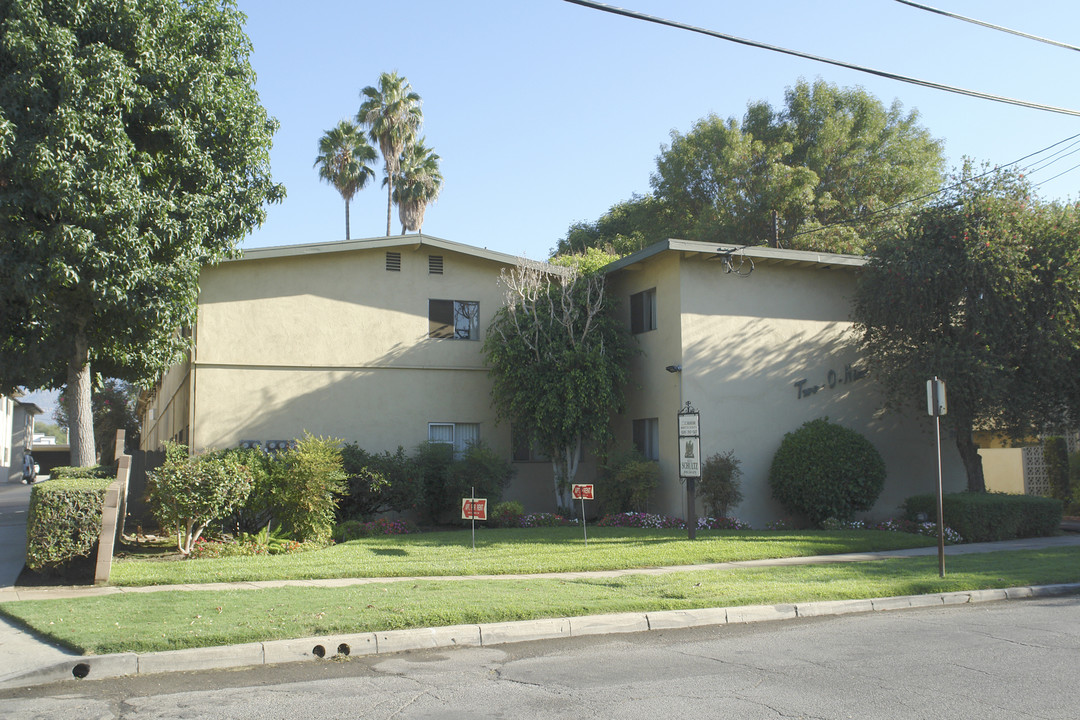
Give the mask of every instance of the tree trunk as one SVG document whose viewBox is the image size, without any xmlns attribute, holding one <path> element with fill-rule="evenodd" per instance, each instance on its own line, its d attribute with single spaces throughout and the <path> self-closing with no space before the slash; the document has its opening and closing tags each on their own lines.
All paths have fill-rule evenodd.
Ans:
<svg viewBox="0 0 1080 720">
<path fill-rule="evenodd" d="M 573 445 L 557 449 L 552 458 L 555 495 L 557 510 L 572 506 L 572 498 L 570 490 L 576 476 L 580 460 L 581 438 L 579 435 Z"/>
<path fill-rule="evenodd" d="M 80 330 L 75 340 L 75 349 L 68 366 L 67 387 L 64 394 L 67 407 L 69 430 L 69 441 L 71 452 L 71 465 L 78 467 L 88 467 L 96 464 L 96 459 L 91 398 L 91 374 L 88 356 L 88 344 L 84 333 Z"/>
<path fill-rule="evenodd" d="M 387 181 L 388 179 L 388 191 L 386 236 L 389 237 L 391 234 L 391 222 L 392 216 L 391 212 L 392 208 L 392 199 L 393 177 L 388 168 Z"/>
<path fill-rule="evenodd" d="M 350 240 L 350 213 L 349 202 L 347 199 L 345 202 L 345 220 L 346 240 Z"/>
<path fill-rule="evenodd" d="M 955 415 L 954 426 L 956 433 L 956 445 L 964 465 L 967 477 L 967 491 L 972 492 L 985 492 L 986 490 L 981 457 L 978 453 L 978 449 L 973 439 L 973 423 L 970 417 L 963 415 Z"/>
</svg>

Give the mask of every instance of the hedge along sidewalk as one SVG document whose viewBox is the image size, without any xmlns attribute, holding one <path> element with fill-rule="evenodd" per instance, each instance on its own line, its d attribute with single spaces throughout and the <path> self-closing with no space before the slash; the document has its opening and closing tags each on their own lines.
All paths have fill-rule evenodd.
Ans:
<svg viewBox="0 0 1080 720">
<path fill-rule="evenodd" d="M 609 579 L 635 575 L 654 576 L 700 571 L 717 571 L 750 568 L 853 563 L 881 560 L 937 556 L 937 547 L 917 547 L 882 551 L 748 560 L 688 565 L 607 570 L 495 575 L 488 574 L 472 575 L 367 577 L 226 582 L 139 586 L 78 586 L 10 588 L 0 588 L 0 603 L 36 600 L 73 599 L 128 594 L 136 595 L 174 591 L 184 592 L 254 590 L 273 588 L 302 587 L 342 588 L 363 585 L 427 581 L 474 581 Z M 1080 547 L 1080 534 L 946 546 L 946 557 L 998 552 Z"/>
</svg>

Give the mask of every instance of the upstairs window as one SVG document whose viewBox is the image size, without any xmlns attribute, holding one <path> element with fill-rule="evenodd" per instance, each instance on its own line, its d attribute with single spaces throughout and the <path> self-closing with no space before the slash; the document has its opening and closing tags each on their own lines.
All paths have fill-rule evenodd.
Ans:
<svg viewBox="0 0 1080 720">
<path fill-rule="evenodd" d="M 656 294 L 655 287 L 630 296 L 631 322 L 631 333 L 637 334 L 657 329 Z"/>
<path fill-rule="evenodd" d="M 479 305 L 478 301 L 437 300 L 431 299 L 429 303 L 429 337 L 442 339 L 479 340 Z"/>
<path fill-rule="evenodd" d="M 659 460 L 659 427 L 658 418 L 633 419 L 633 444 L 635 449 L 648 459 L 653 460 Z"/>
</svg>

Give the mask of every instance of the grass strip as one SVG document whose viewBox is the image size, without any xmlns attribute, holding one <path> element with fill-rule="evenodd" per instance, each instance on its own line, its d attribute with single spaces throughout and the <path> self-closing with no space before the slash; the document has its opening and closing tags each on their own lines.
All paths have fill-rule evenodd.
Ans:
<svg viewBox="0 0 1080 720">
<path fill-rule="evenodd" d="M 1080 581 L 1080 548 L 1071 547 L 950 557 L 947 577 L 938 578 L 936 557 L 880 560 L 859 563 L 681 572 L 656 576 L 630 575 L 616 578 L 471 580 L 451 582 L 427 580 L 334 588 L 278 588 L 255 590 L 141 593 L 73 599 L 0 603 L 0 612 L 47 638 L 82 653 L 143 652 L 333 634 L 599 614 L 867 598 Z"/>
<path fill-rule="evenodd" d="M 416 577 L 588 571 L 670 566 L 897 549 L 933 546 L 936 540 L 922 535 L 882 531 L 699 531 L 697 541 L 688 541 L 685 531 L 624 528 L 590 528 L 588 546 L 584 545 L 580 527 L 519 529 L 486 529 L 476 535 L 476 549 L 472 550 L 469 532 L 455 531 L 390 536 L 357 540 L 312 552 L 284 555 L 153 562 L 142 559 L 117 559 L 113 565 L 109 583 L 121 586 L 134 586 L 265 580 L 362 577 Z"/>
</svg>

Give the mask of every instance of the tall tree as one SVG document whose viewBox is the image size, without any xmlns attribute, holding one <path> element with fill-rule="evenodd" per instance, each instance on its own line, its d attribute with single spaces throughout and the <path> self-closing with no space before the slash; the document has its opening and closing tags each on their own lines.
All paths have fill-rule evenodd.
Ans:
<svg viewBox="0 0 1080 720">
<path fill-rule="evenodd" d="M 94 388 L 91 399 L 95 448 L 99 463 L 105 465 L 114 463 L 116 431 L 121 429 L 125 430 L 125 445 L 129 448 L 138 448 L 140 438 L 140 425 L 136 412 L 137 388 L 129 383 L 114 379 L 107 379 L 98 387 Z M 70 427 L 67 411 L 68 403 L 62 394 L 55 413 L 58 426 L 66 429 Z"/>
<path fill-rule="evenodd" d="M 360 91 L 363 100 L 356 118 L 359 124 L 369 129 L 369 138 L 378 144 L 385 163 L 387 194 L 387 236 L 391 235 L 391 219 L 394 179 L 400 171 L 400 159 L 407 146 L 413 142 L 422 123 L 421 98 L 411 87 L 407 80 L 395 72 L 389 73 L 380 74 L 377 86 L 367 86 Z"/>
<path fill-rule="evenodd" d="M 812 85 L 802 81 L 786 91 L 784 107 L 778 110 L 763 101 L 750 104 L 742 121 L 711 115 L 698 121 L 687 134 L 672 131 L 670 146 L 663 147 L 651 179 L 652 193 L 618 204 L 594 223 L 575 223 L 556 251 L 578 253 L 587 242 L 633 251 L 667 237 L 757 245 L 778 243 L 789 248 L 858 253 L 872 247 L 877 237 L 896 229 L 900 220 L 915 207 L 907 205 L 882 213 L 898 203 L 925 195 L 939 187 L 943 165 L 941 145 L 919 124 L 917 111 L 905 113 L 898 102 L 888 108 L 861 88 L 841 88 L 819 80 Z"/>
<path fill-rule="evenodd" d="M 406 147 L 400 162 L 400 171 L 394 191 L 394 200 L 398 206 L 400 219 L 402 226 L 402 235 L 406 230 L 421 232 L 426 207 L 436 201 L 443 184 L 443 178 L 439 166 L 440 157 L 425 145 L 425 137 L 420 140 Z"/>
<path fill-rule="evenodd" d="M 581 263 L 585 273 L 569 266 L 566 273 L 552 272 L 549 267 L 524 262 L 501 277 L 506 293 L 506 302 L 493 319 L 482 347 L 493 383 L 492 396 L 499 417 L 512 421 L 537 446 L 552 457 L 557 504 L 570 506 L 569 489 L 577 471 L 583 443 L 605 446 L 610 440 L 610 413 L 621 407 L 631 351 L 625 327 L 613 317 L 612 299 L 606 294 L 604 275 L 588 271 L 588 263 Z"/>
<path fill-rule="evenodd" d="M 1080 206 L 1040 205 L 1030 196 L 1028 184 L 1018 175 L 1005 171 L 977 176 L 966 166 L 959 184 L 915 216 L 903 232 L 880 244 L 860 279 L 853 312 L 870 369 L 883 386 L 889 406 L 921 405 L 926 381 L 936 375 L 947 382 L 948 413 L 942 420 L 952 431 L 967 473 L 969 491 L 986 489 L 973 431 L 986 430 L 1014 437 L 1028 437 L 1051 428 L 1076 427 L 1080 405 Z"/>
<path fill-rule="evenodd" d="M 149 382 L 188 346 L 180 327 L 193 323 L 200 267 L 233 253 L 236 243 L 265 217 L 265 203 L 279 200 L 285 192 L 269 175 L 269 150 L 276 125 L 259 102 L 242 15 L 229 0 L 154 0 L 49 2 L 6 0 L 0 3 L 0 237 L 0 388 L 66 386 L 73 464 L 92 465 L 95 453 L 91 403 L 91 368 L 107 377 Z"/>
<path fill-rule="evenodd" d="M 333 186 L 341 195 L 345 203 L 345 220 L 346 240 L 350 239 L 350 203 L 356 192 L 365 187 L 368 182 L 374 178 L 374 171 L 367 165 L 376 160 L 376 152 L 369 144 L 361 130 L 355 124 L 343 119 L 333 128 L 325 132 L 319 141 L 319 153 L 314 164 L 319 170 L 319 177 Z"/>
</svg>

